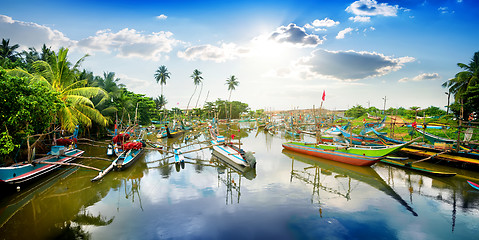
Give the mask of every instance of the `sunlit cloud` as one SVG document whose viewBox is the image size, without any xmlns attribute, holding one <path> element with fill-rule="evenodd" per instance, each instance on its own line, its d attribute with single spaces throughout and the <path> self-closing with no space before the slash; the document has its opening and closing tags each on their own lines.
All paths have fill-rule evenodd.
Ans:
<svg viewBox="0 0 479 240">
<path fill-rule="evenodd" d="M 167 19 L 167 16 L 163 14 L 160 15 L 156 17 L 156 18 L 160 20 L 164 20 Z"/>
<path fill-rule="evenodd" d="M 350 20 L 354 22 L 370 22 L 370 17 L 366 16 L 357 16 L 353 17 L 349 17 L 349 21 Z"/>
<path fill-rule="evenodd" d="M 394 71 L 401 69 L 404 63 L 412 62 L 416 59 L 409 57 L 393 58 L 379 53 L 371 52 L 341 51 L 331 51 L 320 49 L 312 52 L 311 56 L 300 59 L 296 64 L 297 68 L 303 71 L 306 70 L 305 75 L 311 78 L 325 77 L 338 80 L 349 81 L 355 81 L 367 78 L 382 76 Z"/>
<path fill-rule="evenodd" d="M 26 50 L 30 47 L 40 48 L 44 44 L 53 48 L 54 49 L 58 49 L 61 47 L 70 47 L 75 45 L 77 41 L 74 41 L 65 36 L 62 32 L 52 29 L 49 27 L 30 22 L 26 22 L 15 20 L 8 16 L 4 15 L 0 15 L 0 31 L 3 36 L 7 36 L 11 41 L 9 42 L 18 43 L 21 50 Z"/>
<path fill-rule="evenodd" d="M 300 27 L 293 23 L 291 23 L 287 26 L 282 26 L 278 28 L 274 32 L 269 35 L 269 39 L 280 43 L 284 43 L 293 45 L 299 47 L 314 47 L 320 44 L 322 44 L 325 38 L 323 36 L 322 40 L 319 36 L 312 34 L 308 34 L 303 27 Z"/>
<path fill-rule="evenodd" d="M 177 55 L 179 57 L 185 59 L 189 61 L 194 60 L 198 60 L 220 62 L 224 62 L 228 60 L 233 60 L 238 58 L 249 53 L 249 49 L 243 47 L 239 47 L 233 43 L 224 43 L 219 46 L 214 46 L 209 44 L 189 47 L 184 51 L 179 51 Z"/>
<path fill-rule="evenodd" d="M 377 3 L 377 1 L 373 0 L 360 0 L 354 2 L 349 6 L 346 9 L 346 11 L 355 15 L 360 16 L 397 16 L 398 7 L 397 5 L 393 6 L 389 5 L 386 3 Z"/>
<path fill-rule="evenodd" d="M 399 82 L 408 82 L 415 81 L 413 82 L 426 81 L 428 80 L 431 81 L 440 79 L 440 77 L 438 73 L 423 73 L 411 79 L 409 78 L 403 78 L 398 81 Z"/>
<path fill-rule="evenodd" d="M 441 14 L 453 14 L 456 12 L 452 10 L 451 9 L 450 11 L 448 7 L 439 7 L 438 10 Z"/>
<path fill-rule="evenodd" d="M 347 28 L 343 30 L 342 30 L 337 34 L 336 39 L 344 39 L 346 34 L 351 33 L 353 30 L 354 32 L 354 29 L 349 27 Z"/>
<path fill-rule="evenodd" d="M 325 19 L 319 20 L 317 19 L 313 21 L 312 25 L 315 27 L 332 27 L 340 24 L 340 22 L 339 21 L 335 21 L 328 18 L 323 18 Z"/>
<path fill-rule="evenodd" d="M 173 34 L 170 32 L 154 32 L 150 34 L 145 34 L 134 29 L 125 28 L 117 32 L 113 32 L 109 29 L 97 31 L 95 35 L 78 41 L 77 47 L 89 53 L 93 53 L 97 51 L 110 53 L 114 53 L 116 56 L 124 58 L 139 58 L 157 61 L 161 59 L 162 55 L 171 52 L 174 46 L 181 42 L 173 38 Z"/>
</svg>

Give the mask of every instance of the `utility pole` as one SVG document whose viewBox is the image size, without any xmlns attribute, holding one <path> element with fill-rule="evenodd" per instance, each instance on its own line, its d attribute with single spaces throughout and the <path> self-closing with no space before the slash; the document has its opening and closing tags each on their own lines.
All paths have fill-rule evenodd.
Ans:
<svg viewBox="0 0 479 240">
<path fill-rule="evenodd" d="M 449 112 L 450 98 L 450 91 L 444 93 L 447 95 L 448 95 L 448 102 L 446 108 L 447 106 L 447 115 Z"/>
<path fill-rule="evenodd" d="M 385 95 L 385 97 L 381 99 L 385 100 L 384 101 L 383 114 L 385 114 L 385 108 L 387 99 Z"/>
</svg>

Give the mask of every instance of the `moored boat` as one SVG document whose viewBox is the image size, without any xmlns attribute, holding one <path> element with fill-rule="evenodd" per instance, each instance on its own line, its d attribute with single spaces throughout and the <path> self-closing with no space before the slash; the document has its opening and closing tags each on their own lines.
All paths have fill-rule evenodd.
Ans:
<svg viewBox="0 0 479 240">
<path fill-rule="evenodd" d="M 11 184 L 11 185 L 20 184 L 33 180 L 38 177 L 43 175 L 59 167 L 63 163 L 68 163 L 72 161 L 77 157 L 81 156 L 84 152 L 84 151 L 77 149 L 72 146 L 66 149 L 62 146 L 54 146 L 50 155 L 34 160 L 30 163 L 18 163 L 11 166 L 5 167 L 0 167 L 0 183 Z"/>
<path fill-rule="evenodd" d="M 256 161 L 252 153 L 248 152 L 248 153 L 239 147 L 235 146 L 234 143 L 225 141 L 224 136 L 216 134 L 210 127 L 211 142 L 213 151 L 212 152 L 213 155 L 226 161 L 227 161 L 236 168 L 242 168 L 246 167 L 255 168 L 256 166 Z"/>
<path fill-rule="evenodd" d="M 370 166 L 381 160 L 387 155 L 397 151 L 413 142 L 414 140 L 403 144 L 384 146 L 350 146 L 338 144 L 310 144 L 302 142 L 293 142 L 283 143 L 283 147 L 289 150 L 314 156 L 326 159 L 350 164 L 360 166 Z"/>
</svg>

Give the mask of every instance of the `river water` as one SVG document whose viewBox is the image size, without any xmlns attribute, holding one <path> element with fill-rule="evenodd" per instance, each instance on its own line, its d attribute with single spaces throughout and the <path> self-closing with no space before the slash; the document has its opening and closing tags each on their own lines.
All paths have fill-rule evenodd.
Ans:
<svg viewBox="0 0 479 240">
<path fill-rule="evenodd" d="M 100 182 L 91 183 L 90 179 L 97 175 L 96 171 L 72 168 L 66 168 L 54 172 L 37 183 L 22 187 L 18 193 L 2 194 L 0 201 L 0 239 L 66 239 L 79 238 L 104 239 L 285 239 L 477 239 L 479 231 L 479 192 L 468 185 L 466 179 L 479 179 L 479 173 L 455 168 L 438 167 L 443 170 L 458 172 L 457 176 L 448 178 L 432 177 L 378 163 L 370 167 L 355 167 L 294 153 L 283 149 L 281 144 L 291 139 L 279 133 L 274 135 L 254 129 L 248 130 L 249 124 L 243 124 L 239 135 L 244 149 L 255 153 L 258 168 L 244 172 L 236 172 L 212 156 L 209 149 L 186 154 L 185 166 L 175 166 L 173 158 L 154 150 L 149 150 L 133 165 L 124 171 L 108 173 Z M 184 144 L 184 137 L 169 140 L 164 144 L 181 144 L 185 152 L 208 144 L 189 144 L 206 140 L 200 136 Z M 105 147 L 80 145 L 86 156 L 106 157 Z M 110 163 L 99 160 L 83 160 L 77 162 L 104 169 Z"/>
</svg>

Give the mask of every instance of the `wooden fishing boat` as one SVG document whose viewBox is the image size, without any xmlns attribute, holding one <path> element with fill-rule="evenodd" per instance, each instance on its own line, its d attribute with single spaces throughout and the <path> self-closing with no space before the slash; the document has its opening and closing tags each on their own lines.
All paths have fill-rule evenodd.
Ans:
<svg viewBox="0 0 479 240">
<path fill-rule="evenodd" d="M 0 183 L 11 184 L 21 184 L 30 181 L 51 171 L 61 166 L 61 164 L 65 164 L 71 162 L 77 157 L 81 156 L 84 152 L 84 151 L 71 147 L 65 149 L 64 146 L 54 146 L 50 155 L 44 157 L 39 159 L 34 160 L 30 163 L 18 163 L 11 166 L 5 167 L 0 167 Z"/>
<path fill-rule="evenodd" d="M 366 146 L 356 145 L 350 146 L 339 144 L 310 144 L 302 142 L 293 142 L 283 143 L 283 148 L 293 151 L 318 157 L 326 159 L 350 164 L 360 166 L 370 166 L 379 161 L 387 155 L 397 151 L 413 142 L 414 140 L 403 144 L 384 146 Z"/>
<path fill-rule="evenodd" d="M 477 190 L 479 190 L 479 184 L 475 183 L 471 181 L 467 180 L 468 184 Z"/>
<path fill-rule="evenodd" d="M 364 128 L 360 133 L 360 135 L 364 135 L 369 133 L 374 130 L 379 131 L 385 127 L 385 121 L 387 117 L 384 117 L 381 122 L 377 123 L 368 123 L 364 124 Z"/>
<path fill-rule="evenodd" d="M 123 170 L 132 165 L 142 154 L 144 150 L 142 142 L 128 142 L 130 143 L 126 143 L 123 145 L 127 144 L 126 148 L 124 145 L 124 150 L 120 154 L 107 168 L 100 172 L 97 176 L 90 180 L 92 181 L 92 182 L 100 180 L 102 178 L 108 173 L 113 170 L 119 170 L 117 171 Z"/>
<path fill-rule="evenodd" d="M 416 131 L 421 134 L 428 140 L 433 144 L 438 143 L 440 143 L 453 144 L 457 142 L 457 140 L 450 139 L 437 136 L 426 132 L 418 129 L 419 128 L 415 128 Z"/>
<path fill-rule="evenodd" d="M 224 135 L 217 135 L 210 127 L 211 142 L 213 150 L 212 154 L 219 158 L 224 159 L 222 160 L 227 161 L 236 168 L 242 168 L 246 167 L 255 168 L 256 166 L 256 161 L 252 153 L 247 153 L 239 147 L 235 146 L 235 143 L 225 141 Z"/>
<path fill-rule="evenodd" d="M 412 170 L 423 173 L 435 176 L 442 177 L 451 177 L 456 175 L 456 173 L 452 172 L 447 172 L 437 171 L 430 169 L 423 168 L 418 166 L 406 163 L 401 163 L 393 160 L 383 159 L 382 158 L 381 162 L 391 165 L 407 169 Z"/>
<path fill-rule="evenodd" d="M 126 153 L 119 156 L 114 162 L 114 169 L 117 170 L 121 170 L 125 169 L 130 166 L 140 157 L 143 152 L 143 143 L 139 142 L 130 142 L 124 144 L 123 148 Z M 127 145 L 129 144 L 130 146 Z"/>
</svg>

